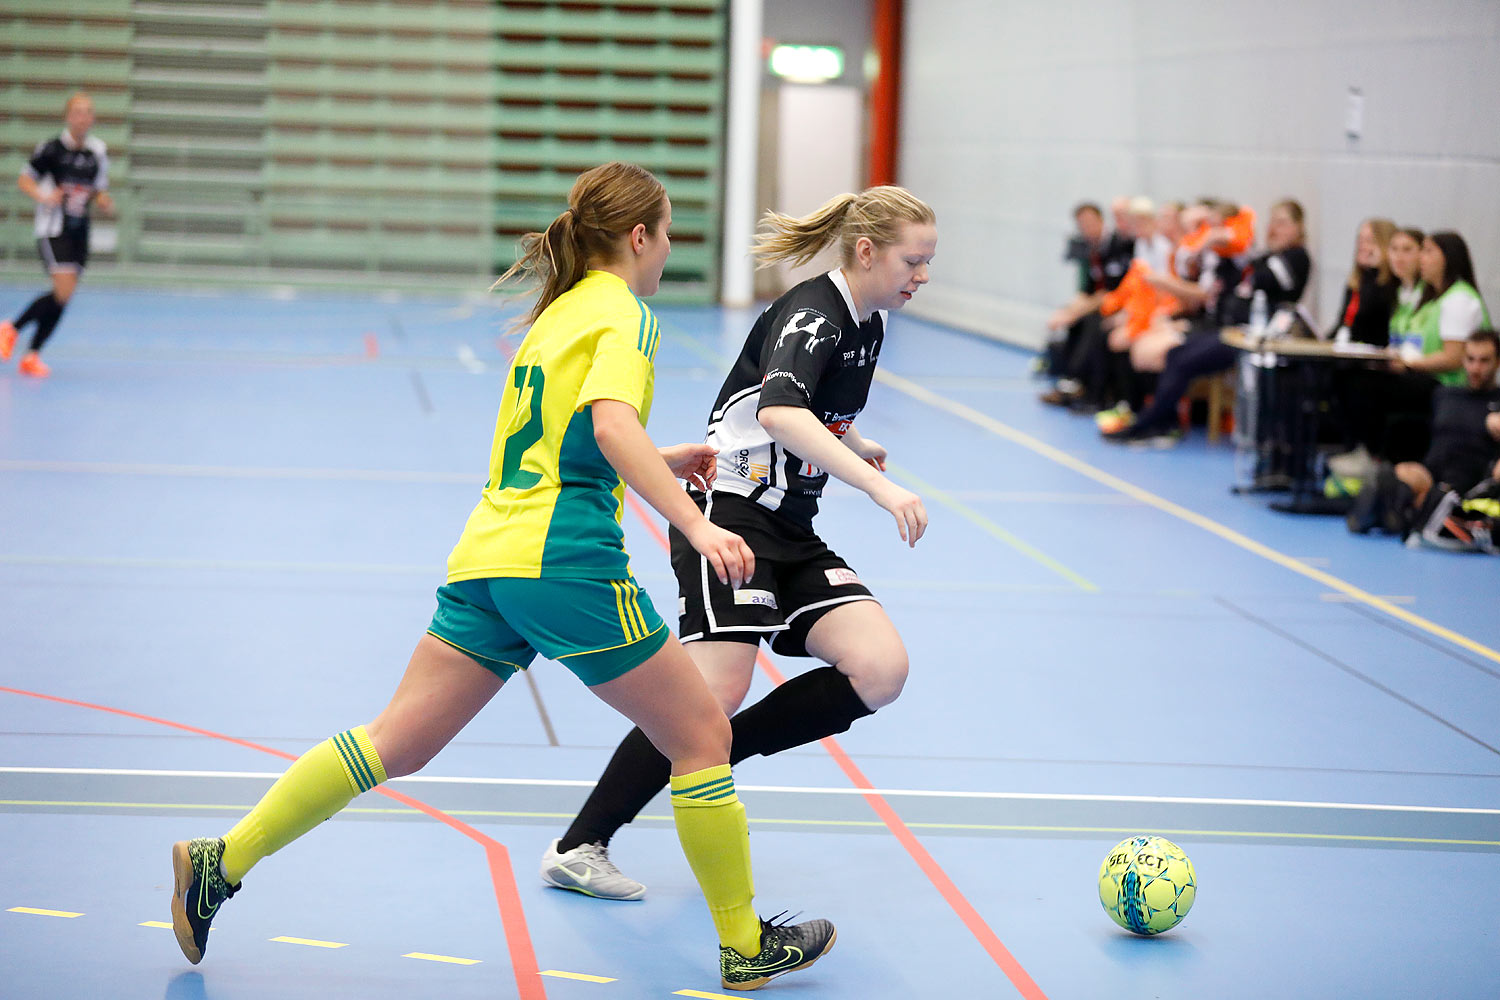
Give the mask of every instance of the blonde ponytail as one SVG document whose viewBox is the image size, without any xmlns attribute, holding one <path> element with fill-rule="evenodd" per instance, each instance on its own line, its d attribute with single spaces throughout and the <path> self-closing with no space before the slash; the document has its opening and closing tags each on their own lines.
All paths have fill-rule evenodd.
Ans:
<svg viewBox="0 0 1500 1000">
<path fill-rule="evenodd" d="M 904 188 L 885 185 L 870 188 L 858 194 L 847 193 L 836 196 L 809 215 L 799 218 L 768 210 L 761 222 L 768 230 L 757 234 L 751 252 L 759 261 L 760 268 L 782 261 L 797 265 L 805 264 L 836 240 L 840 243 L 842 264 L 853 264 L 855 246 L 861 237 L 869 238 L 878 248 L 892 245 L 900 239 L 902 223 L 933 224 L 936 220 L 931 208 Z"/>
</svg>

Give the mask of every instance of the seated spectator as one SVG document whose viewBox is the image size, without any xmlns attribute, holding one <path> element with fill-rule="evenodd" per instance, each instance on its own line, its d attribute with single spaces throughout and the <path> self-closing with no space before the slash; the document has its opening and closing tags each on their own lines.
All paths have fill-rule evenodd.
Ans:
<svg viewBox="0 0 1500 1000">
<path fill-rule="evenodd" d="M 1162 230 L 1157 208 L 1150 197 L 1138 196 L 1129 200 L 1128 209 L 1136 238 L 1133 250 L 1132 263 L 1143 262 L 1150 270 L 1160 273 L 1167 272 L 1174 247 L 1174 241 Z"/>
<path fill-rule="evenodd" d="M 1339 491 L 1357 493 L 1361 484 L 1373 478 L 1377 463 L 1374 452 L 1384 452 L 1386 414 L 1376 406 L 1387 397 L 1382 384 L 1397 378 L 1386 369 L 1353 368 L 1335 372 L 1333 390 L 1338 412 L 1344 415 L 1343 438 L 1348 451 L 1330 457 L 1326 463 Z M 1415 228 L 1403 228 L 1392 231 L 1385 251 L 1396 294 L 1386 333 L 1387 346 L 1394 352 L 1406 352 L 1420 357 L 1420 335 L 1413 335 L 1412 320 L 1428 288 L 1419 277 L 1418 257 L 1426 234 Z M 1347 318 L 1349 299 L 1348 292 L 1339 316 Z M 1403 345 L 1410 334 L 1413 343 L 1409 348 Z M 1370 342 L 1379 342 L 1372 333 Z M 1356 250 L 1356 270 L 1360 252 Z"/>
<path fill-rule="evenodd" d="M 1348 415 L 1350 438 L 1365 446 L 1372 458 L 1397 463 L 1418 460 L 1427 450 L 1433 394 L 1439 385 L 1463 384 L 1464 343 L 1473 331 L 1489 326 L 1489 316 L 1477 288 L 1467 244 L 1456 232 L 1431 233 L 1422 243 L 1418 259 L 1419 273 L 1426 289 L 1422 303 L 1413 313 L 1383 370 L 1355 372 L 1340 382 L 1339 397 Z"/>
<path fill-rule="evenodd" d="M 1392 234 L 1387 250 L 1390 269 L 1394 279 L 1399 283 L 1389 329 L 1389 346 L 1399 348 L 1405 335 L 1412 331 L 1412 322 L 1418 308 L 1422 305 L 1427 286 L 1421 279 L 1419 271 L 1419 258 L 1421 246 L 1426 236 L 1420 229 L 1408 227 L 1398 229 Z"/>
<path fill-rule="evenodd" d="M 1337 314 L 1338 319 L 1327 338 L 1340 342 L 1353 341 L 1383 348 L 1389 344 L 1391 318 L 1395 308 L 1398 284 L 1392 274 L 1387 250 L 1397 226 L 1389 219 L 1373 218 L 1363 221 L 1357 233 L 1354 262 L 1345 285 L 1343 300 Z"/>
<path fill-rule="evenodd" d="M 1048 321 L 1049 340 L 1045 354 L 1046 373 L 1054 377 L 1066 376 L 1066 363 L 1080 334 L 1079 325 L 1084 318 L 1097 309 L 1104 292 L 1104 257 L 1106 242 L 1102 211 L 1096 203 L 1084 202 L 1076 206 L 1073 213 L 1076 230 L 1066 245 L 1064 260 L 1077 268 L 1076 293 L 1071 301 L 1055 310 Z"/>
<path fill-rule="evenodd" d="M 1425 236 L 1421 229 L 1392 229 L 1384 255 L 1391 275 L 1391 285 L 1395 293 L 1391 303 L 1391 315 L 1384 334 L 1376 333 L 1369 319 L 1362 319 L 1359 310 L 1370 308 L 1371 294 L 1354 287 L 1357 272 L 1362 283 L 1368 283 L 1368 273 L 1361 273 L 1361 256 L 1368 254 L 1367 229 L 1378 244 L 1385 219 L 1369 219 L 1359 229 L 1359 239 L 1355 245 L 1355 270 L 1344 292 L 1344 303 L 1337 312 L 1341 319 L 1332 335 L 1336 341 L 1342 330 L 1350 330 L 1348 339 L 1379 345 L 1385 335 L 1385 346 L 1399 352 L 1427 288 L 1418 275 L 1418 256 Z M 1328 468 L 1335 479 L 1334 489 L 1344 493 L 1359 493 L 1359 486 L 1376 475 L 1376 460 L 1370 450 L 1370 438 L 1383 424 L 1383 417 L 1373 413 L 1361 395 L 1373 391 L 1372 384 L 1392 377 L 1390 372 L 1360 368 L 1341 369 L 1334 373 L 1334 395 L 1340 414 L 1348 414 L 1343 431 L 1345 446 L 1356 445 L 1348 451 L 1328 458 Z M 1352 296 L 1360 303 L 1352 306 Z M 1356 315 L 1349 319 L 1352 307 Z"/>
<path fill-rule="evenodd" d="M 1249 259 L 1248 251 L 1254 240 L 1255 213 L 1249 208 L 1219 199 L 1201 199 L 1191 220 L 1196 223 L 1183 239 L 1174 255 L 1174 273 L 1151 276 L 1151 283 L 1163 294 L 1172 296 L 1179 312 L 1189 319 L 1203 318 L 1205 309 L 1226 289 L 1237 283 Z M 1130 344 L 1130 362 L 1136 372 L 1159 373 L 1165 367 L 1167 353 L 1182 343 L 1193 325 L 1159 315 L 1147 331 Z"/>
<path fill-rule="evenodd" d="M 1151 280 L 1153 275 L 1170 273 L 1175 247 L 1171 240 L 1159 230 L 1159 218 L 1150 198 L 1139 197 L 1131 201 L 1131 213 L 1137 237 L 1136 255 L 1119 286 L 1104 296 L 1100 306 L 1106 337 L 1089 360 L 1084 380 L 1087 397 L 1098 404 L 1100 411 L 1096 416 L 1102 427 L 1127 418 L 1139 406 L 1142 387 L 1130 362 L 1131 345 L 1160 318 L 1175 315 L 1181 307 L 1176 299 L 1158 290 Z M 1103 409 L 1111 402 L 1116 404 L 1113 409 Z"/>
<path fill-rule="evenodd" d="M 1500 391 L 1495 378 L 1500 368 L 1500 339 L 1493 330 L 1476 330 L 1464 343 L 1464 385 L 1438 387 L 1433 398 L 1431 445 L 1420 462 L 1401 462 L 1392 469 L 1386 465 L 1362 492 L 1347 518 L 1350 531 L 1364 533 L 1379 525 L 1390 534 L 1405 534 L 1436 498 L 1433 491 L 1467 494 L 1486 480 L 1500 480 Z"/>
<path fill-rule="evenodd" d="M 1478 288 L 1467 244 L 1459 234 L 1447 231 L 1430 234 L 1423 243 L 1419 257 L 1419 272 L 1422 279 L 1433 291 L 1433 297 L 1418 309 L 1412 319 L 1413 332 L 1422 336 L 1422 356 L 1418 358 L 1400 357 L 1392 361 L 1392 369 L 1399 372 L 1404 370 L 1433 376 L 1437 382 L 1447 385 L 1462 385 L 1466 379 L 1462 370 L 1466 339 L 1476 330 L 1489 327 L 1489 315 Z"/>
<path fill-rule="evenodd" d="M 1252 300 L 1257 292 L 1264 293 L 1269 312 L 1281 305 L 1295 304 L 1301 298 L 1310 277 L 1311 261 L 1305 247 L 1304 211 L 1298 202 L 1287 198 L 1272 207 L 1266 240 L 1266 251 L 1248 262 L 1232 284 L 1225 282 L 1226 270 L 1222 256 L 1214 268 L 1218 275 L 1203 318 L 1194 322 L 1187 331 L 1177 334 L 1182 340 L 1165 353 L 1163 368 L 1150 404 L 1130 426 L 1103 432 L 1105 439 L 1120 442 L 1146 442 L 1167 447 L 1177 439 L 1178 404 L 1192 381 L 1199 376 L 1227 370 L 1237 361 L 1238 351 L 1221 342 L 1218 335 L 1221 327 L 1245 324 L 1250 318 Z M 1244 219 L 1234 227 L 1220 226 L 1208 241 L 1224 251 L 1240 243 Z M 1248 214 L 1248 208 L 1235 214 Z"/>
<path fill-rule="evenodd" d="M 1129 199 L 1121 197 L 1110 203 L 1116 228 L 1098 249 L 1098 272 L 1094 272 L 1091 257 L 1090 290 L 1084 294 L 1080 279 L 1080 292 L 1071 303 L 1055 312 L 1048 323 L 1054 337 L 1064 331 L 1055 364 L 1049 364 L 1049 370 L 1059 379 L 1053 389 L 1041 395 L 1041 400 L 1052 405 L 1081 407 L 1086 405 L 1084 382 L 1093 356 L 1104 335 L 1099 324 L 1098 306 L 1104 294 L 1117 288 L 1124 276 L 1134 253 L 1135 239 L 1133 220 L 1128 211 Z M 1085 224 L 1093 231 L 1094 221 L 1085 210 L 1092 209 L 1095 217 L 1099 213 L 1096 205 L 1084 204 L 1074 213 L 1083 236 Z"/>
</svg>

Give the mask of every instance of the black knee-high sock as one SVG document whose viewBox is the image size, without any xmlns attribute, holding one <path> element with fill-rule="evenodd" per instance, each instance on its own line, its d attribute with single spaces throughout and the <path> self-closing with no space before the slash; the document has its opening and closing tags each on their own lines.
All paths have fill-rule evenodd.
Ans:
<svg viewBox="0 0 1500 1000">
<path fill-rule="evenodd" d="M 44 307 L 39 312 L 36 329 L 31 340 L 29 350 L 38 352 L 52 334 L 65 308 L 65 303 L 59 303 L 49 294 L 48 299 L 52 301 L 50 309 Z"/>
<path fill-rule="evenodd" d="M 848 679 L 835 668 L 829 665 L 794 677 L 731 719 L 732 737 L 731 764 L 757 754 L 768 755 L 846 731 L 854 721 L 872 713 L 854 691 Z M 607 844 L 620 827 L 630 822 L 669 781 L 670 763 L 636 727 L 622 741 L 588 799 L 558 845 L 563 853 L 585 843 Z"/>
<path fill-rule="evenodd" d="M 19 329 L 23 327 L 28 323 L 34 320 L 38 320 L 49 312 L 56 304 L 53 294 L 49 292 L 35 298 L 12 324 Z"/>
</svg>

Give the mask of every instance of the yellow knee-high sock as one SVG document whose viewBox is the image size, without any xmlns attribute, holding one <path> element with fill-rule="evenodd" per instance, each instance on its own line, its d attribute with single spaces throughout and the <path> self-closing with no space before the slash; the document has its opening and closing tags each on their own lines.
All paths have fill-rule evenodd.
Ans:
<svg viewBox="0 0 1500 1000">
<path fill-rule="evenodd" d="M 670 778 L 671 796 L 675 825 L 685 854 L 705 896 L 721 944 L 731 947 L 748 958 L 760 952 L 760 923 L 751 904 L 754 895 L 745 810 L 736 795 L 729 764 L 725 764 Z"/>
<path fill-rule="evenodd" d="M 357 795 L 387 780 L 384 768 L 364 728 L 359 726 L 322 742 L 297 759 L 250 812 L 224 836 L 225 846 L 221 866 L 229 884 L 236 886 L 258 861 L 282 848 L 341 810 Z"/>
</svg>

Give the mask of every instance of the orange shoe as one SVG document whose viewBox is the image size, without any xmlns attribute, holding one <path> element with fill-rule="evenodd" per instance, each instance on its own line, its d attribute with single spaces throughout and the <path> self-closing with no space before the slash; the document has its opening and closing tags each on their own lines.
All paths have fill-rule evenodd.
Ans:
<svg viewBox="0 0 1500 1000">
<path fill-rule="evenodd" d="M 46 364 L 42 362 L 38 354 L 33 351 L 26 354 L 19 363 L 18 369 L 22 374 L 39 379 L 47 377 L 51 370 Z"/>
<path fill-rule="evenodd" d="M 19 332 L 11 321 L 0 321 L 0 362 L 10 361 Z"/>
</svg>

